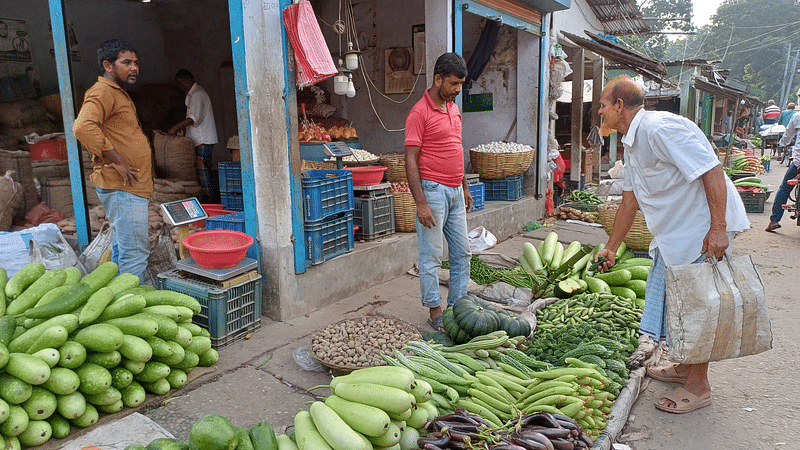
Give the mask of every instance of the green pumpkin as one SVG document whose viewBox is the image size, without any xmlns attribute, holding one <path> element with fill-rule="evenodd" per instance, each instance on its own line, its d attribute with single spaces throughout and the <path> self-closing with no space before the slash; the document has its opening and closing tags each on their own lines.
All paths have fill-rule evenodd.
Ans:
<svg viewBox="0 0 800 450">
<path fill-rule="evenodd" d="M 447 347 L 453 347 L 454 343 L 450 337 L 444 332 L 438 331 L 433 331 L 425 334 L 423 337 L 424 341 L 436 343 L 441 344 Z"/>
<path fill-rule="evenodd" d="M 460 328 L 466 332 L 470 337 L 474 337 L 487 334 L 497 330 L 500 325 L 500 321 L 493 304 L 469 294 L 455 302 L 452 308 L 454 313 L 455 318 Z"/>
<path fill-rule="evenodd" d="M 500 325 L 499 329 L 504 330 L 510 337 L 519 336 L 523 336 L 527 337 L 531 331 L 530 323 L 526 320 L 518 316 L 512 312 L 503 310 L 497 313 L 500 321 Z"/>
</svg>

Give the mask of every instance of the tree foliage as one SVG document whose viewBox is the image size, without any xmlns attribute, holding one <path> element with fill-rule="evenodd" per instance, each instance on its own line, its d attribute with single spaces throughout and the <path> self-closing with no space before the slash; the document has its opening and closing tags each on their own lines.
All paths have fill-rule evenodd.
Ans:
<svg viewBox="0 0 800 450">
<path fill-rule="evenodd" d="M 640 2 L 639 8 L 644 18 L 658 18 L 658 20 L 652 19 L 646 20 L 653 34 L 642 36 L 626 36 L 622 38 L 626 43 L 642 53 L 649 55 L 657 59 L 663 59 L 667 51 L 669 43 L 668 35 L 656 33 L 666 31 L 691 31 L 693 26 L 690 20 L 692 16 L 692 0 L 645 0 Z"/>
<path fill-rule="evenodd" d="M 665 54 L 665 60 L 702 59 L 719 62 L 718 67 L 729 69 L 732 77 L 742 80 L 749 84 L 749 93 L 764 100 L 773 99 L 779 102 L 787 57 L 787 51 L 791 46 L 792 56 L 788 64 L 791 69 L 796 49 L 800 49 L 800 3 L 796 0 L 726 0 L 719 7 L 710 24 L 700 29 L 696 35 L 671 42 Z M 792 101 L 800 83 L 800 74 L 795 73 L 789 97 Z"/>
</svg>

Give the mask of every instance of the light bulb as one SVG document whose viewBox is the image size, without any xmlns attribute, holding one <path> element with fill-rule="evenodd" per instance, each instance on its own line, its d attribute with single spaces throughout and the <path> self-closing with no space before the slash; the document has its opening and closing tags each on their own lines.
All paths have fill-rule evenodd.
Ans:
<svg viewBox="0 0 800 450">
<path fill-rule="evenodd" d="M 350 53 L 345 56 L 346 62 L 346 67 L 351 70 L 356 70 L 358 67 L 358 55 L 354 53 Z"/>
<path fill-rule="evenodd" d="M 354 97 L 356 95 L 356 91 L 352 80 L 351 78 L 348 82 L 348 86 L 346 95 L 350 98 Z"/>
<path fill-rule="evenodd" d="M 345 75 L 340 72 L 339 74 L 334 77 L 334 93 L 338 95 L 343 95 L 347 94 L 348 90 L 348 79 Z"/>
</svg>

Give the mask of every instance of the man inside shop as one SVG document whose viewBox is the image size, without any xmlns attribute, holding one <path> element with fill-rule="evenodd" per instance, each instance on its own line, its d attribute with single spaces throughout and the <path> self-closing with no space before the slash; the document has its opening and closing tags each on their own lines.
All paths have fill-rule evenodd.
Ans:
<svg viewBox="0 0 800 450">
<path fill-rule="evenodd" d="M 215 197 L 213 185 L 211 165 L 214 145 L 218 142 L 215 120 L 209 95 L 200 85 L 196 83 L 193 75 L 187 69 L 181 69 L 176 74 L 175 81 L 179 88 L 187 94 L 185 101 L 187 108 L 186 119 L 172 127 L 167 133 L 174 134 L 185 129 L 185 135 L 192 140 L 197 158 L 198 179 L 207 199 Z"/>
<path fill-rule="evenodd" d="M 434 67 L 433 84 L 411 110 L 406 119 L 405 138 L 405 166 L 409 187 L 413 195 L 417 210 L 416 225 L 418 243 L 421 298 L 422 304 L 429 309 L 429 325 L 436 330 L 443 330 L 443 316 L 442 300 L 439 290 L 438 270 L 441 266 L 444 240 L 448 243 L 450 269 L 448 305 L 452 305 L 460 298 L 467 294 L 467 285 L 469 280 L 471 253 L 469 247 L 466 214 L 472 207 L 472 200 L 465 177 L 461 115 L 454 101 L 460 92 L 467 74 L 466 62 L 456 53 L 445 53 L 438 58 Z"/>
<path fill-rule="evenodd" d="M 135 84 L 139 74 L 139 63 L 136 50 L 130 43 L 120 39 L 112 39 L 103 43 L 98 50 L 98 62 L 103 73 L 95 84 L 86 92 L 83 104 L 73 126 L 75 136 L 93 156 L 93 170 L 91 178 L 113 230 L 112 247 L 112 261 L 118 264 L 120 273 L 131 273 L 144 280 L 150 249 L 148 230 L 148 205 L 154 189 L 153 184 L 151 146 L 140 125 L 134 104 L 125 89 L 129 85 Z"/>
</svg>

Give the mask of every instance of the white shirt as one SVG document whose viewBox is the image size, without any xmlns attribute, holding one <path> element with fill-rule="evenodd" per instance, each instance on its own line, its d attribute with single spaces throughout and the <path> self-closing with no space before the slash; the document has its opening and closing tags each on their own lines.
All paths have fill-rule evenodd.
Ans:
<svg viewBox="0 0 800 450">
<path fill-rule="evenodd" d="M 800 128 L 800 113 L 795 113 L 792 117 L 789 123 L 786 127 L 786 130 L 783 136 L 779 142 L 779 145 L 784 147 L 788 145 L 795 136 Z M 796 139 L 792 151 L 792 156 L 795 165 L 800 164 L 800 139 Z"/>
<path fill-rule="evenodd" d="M 185 101 L 187 108 L 187 117 L 192 119 L 194 123 L 186 128 L 186 136 L 192 139 L 194 146 L 206 144 L 212 145 L 218 143 L 216 127 L 210 98 L 205 90 L 195 82 L 187 94 Z"/>
<path fill-rule="evenodd" d="M 652 256 L 657 246 L 667 265 L 688 264 L 700 258 L 703 241 L 710 228 L 710 210 L 701 176 L 720 164 L 706 137 L 694 123 L 683 117 L 669 112 L 640 110 L 635 116 L 627 132 L 621 140 L 624 145 L 625 157 L 623 191 L 632 191 L 638 202 L 650 232 L 654 237 L 649 249 Z M 741 198 L 730 179 L 724 176 L 727 189 L 726 219 L 728 232 L 746 230 L 750 227 Z"/>
</svg>

